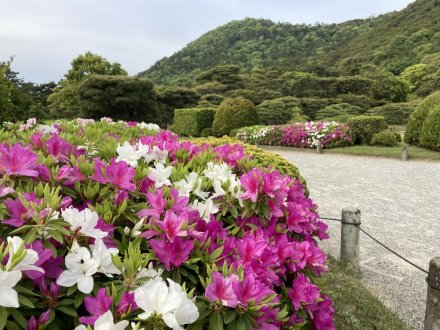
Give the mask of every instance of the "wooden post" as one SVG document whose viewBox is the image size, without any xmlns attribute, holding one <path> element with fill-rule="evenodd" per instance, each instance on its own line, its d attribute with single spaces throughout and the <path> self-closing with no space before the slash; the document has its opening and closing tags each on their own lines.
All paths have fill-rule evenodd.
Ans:
<svg viewBox="0 0 440 330">
<path fill-rule="evenodd" d="M 427 295 L 425 317 L 424 330 L 440 330 L 440 257 L 437 257 L 430 260 L 429 273 L 427 279 L 428 288 L 427 289 Z"/>
<path fill-rule="evenodd" d="M 322 147 L 321 140 L 319 139 L 317 139 L 317 152 L 318 154 L 322 154 Z"/>
<path fill-rule="evenodd" d="M 402 149 L 401 157 L 402 161 L 407 161 L 408 159 L 408 146 L 405 144 Z"/>
<path fill-rule="evenodd" d="M 341 239 L 341 248 L 340 259 L 352 265 L 353 269 L 356 274 L 360 275 L 360 268 L 359 264 L 360 258 L 360 253 L 359 240 L 360 232 L 359 228 L 361 224 L 361 210 L 354 208 L 346 208 L 342 210 Z"/>
</svg>

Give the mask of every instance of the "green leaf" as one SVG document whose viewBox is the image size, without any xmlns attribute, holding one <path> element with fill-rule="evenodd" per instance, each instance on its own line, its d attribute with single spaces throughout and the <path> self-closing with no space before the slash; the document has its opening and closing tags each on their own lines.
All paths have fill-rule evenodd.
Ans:
<svg viewBox="0 0 440 330">
<path fill-rule="evenodd" d="M 208 330 L 223 330 L 223 321 L 222 316 L 219 312 L 215 312 L 213 313 L 212 313 L 209 319 L 209 325 Z"/>
<path fill-rule="evenodd" d="M 75 317 L 77 316 L 77 313 L 74 307 L 68 306 L 58 306 L 56 309 L 68 315 Z"/>
<path fill-rule="evenodd" d="M 10 314 L 19 325 L 21 328 L 26 329 L 27 329 L 27 323 L 28 323 L 26 319 L 21 312 L 20 312 L 16 309 L 10 309 L 9 312 Z M 9 325 L 8 328 L 9 330 Z"/>
<path fill-rule="evenodd" d="M 8 312 L 5 307 L 0 307 L 0 330 L 3 330 L 5 328 L 7 321 L 8 316 Z"/>
<path fill-rule="evenodd" d="M 235 310 L 229 310 L 224 313 L 224 323 L 227 324 L 231 323 L 237 316 L 237 314 Z"/>
<path fill-rule="evenodd" d="M 26 297 L 21 295 L 19 295 L 18 298 L 18 300 L 20 304 L 21 305 L 31 308 L 35 308 L 35 307 L 31 301 Z"/>
</svg>

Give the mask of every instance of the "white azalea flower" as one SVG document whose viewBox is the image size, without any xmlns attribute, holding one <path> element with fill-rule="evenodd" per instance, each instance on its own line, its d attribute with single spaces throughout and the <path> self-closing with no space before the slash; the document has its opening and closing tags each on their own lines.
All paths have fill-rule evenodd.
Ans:
<svg viewBox="0 0 440 330">
<path fill-rule="evenodd" d="M 162 163 L 165 163 L 168 156 L 168 150 L 165 149 L 163 150 L 156 146 L 153 146 L 152 150 L 151 151 L 151 156 L 153 160 L 154 161 Z"/>
<path fill-rule="evenodd" d="M 118 145 L 116 149 L 118 156 L 116 159 L 116 162 L 124 161 L 130 166 L 134 167 L 134 168 L 138 165 L 138 161 L 140 157 L 138 150 L 127 141 L 125 141 L 122 145 Z"/>
<path fill-rule="evenodd" d="M 19 262 L 14 268 L 14 270 L 21 271 L 26 271 L 28 270 L 32 271 L 36 271 L 44 273 L 44 270 L 40 267 L 34 265 L 39 259 L 38 254 L 35 250 L 31 249 L 25 249 L 26 253 L 24 259 Z M 9 259 L 6 265 L 6 269 L 10 268 L 13 258 L 13 257 L 21 246 L 24 246 L 24 242 L 19 236 L 7 237 L 7 242 L 11 244 L 9 252 Z"/>
<path fill-rule="evenodd" d="M 155 184 L 154 184 L 156 188 L 160 188 L 165 185 L 171 185 L 171 183 L 168 178 L 170 177 L 173 168 L 174 167 L 170 166 L 165 167 L 162 163 L 157 163 L 155 168 L 153 168 L 148 176 L 148 178 L 155 182 Z"/>
<path fill-rule="evenodd" d="M 61 214 L 64 220 L 70 224 L 73 231 L 79 230 L 79 232 L 86 236 L 91 237 L 97 239 L 101 239 L 109 234 L 107 233 L 95 228 L 98 222 L 99 217 L 97 213 L 87 208 L 82 211 L 72 207 L 62 210 Z"/>
<path fill-rule="evenodd" d="M 95 244 L 91 246 L 92 256 L 99 264 L 97 271 L 104 274 L 109 277 L 113 276 L 110 274 L 121 274 L 120 270 L 113 264 L 111 257 L 113 255 L 117 255 L 119 252 L 117 248 L 107 248 L 101 239 L 95 239 L 94 243 Z"/>
<path fill-rule="evenodd" d="M 157 278 L 149 281 L 134 291 L 135 295 L 135 303 L 145 312 L 137 316 L 141 319 L 147 319 L 154 313 L 163 315 L 161 316 L 166 325 L 174 330 L 182 329 L 181 325 L 193 323 L 199 316 L 198 310 L 193 301 L 187 298 L 186 293 L 184 293 L 179 285 L 168 279 L 169 287 L 165 283 L 162 278 Z M 190 306 L 183 306 L 185 305 L 192 305 Z M 188 313 L 187 316 L 183 314 Z"/>
<path fill-rule="evenodd" d="M 219 211 L 218 207 L 214 204 L 213 200 L 210 198 L 203 202 L 196 200 L 193 205 L 197 209 L 199 213 L 201 218 L 207 222 L 211 221 L 210 220 L 210 215 L 213 214 L 217 213 Z"/>
<path fill-rule="evenodd" d="M 50 125 L 44 125 L 40 124 L 37 129 L 40 132 L 44 134 L 58 134 L 58 131 L 54 126 Z"/>
<path fill-rule="evenodd" d="M 78 246 L 77 242 L 74 241 L 71 252 L 65 257 L 66 270 L 61 273 L 56 282 L 60 286 L 70 287 L 77 284 L 79 291 L 87 294 L 91 292 L 93 288 L 94 282 L 92 275 L 94 275 L 97 271 L 99 266 L 99 262 L 91 257 L 90 251 L 87 248 Z"/>
<path fill-rule="evenodd" d="M 224 182 L 229 179 L 235 178 L 235 174 L 232 174 L 231 168 L 225 163 L 217 164 L 212 163 L 214 162 L 210 162 L 207 164 L 207 168 L 204 172 L 204 175 L 208 178 L 212 180 L 219 180 L 222 182 Z"/>
<path fill-rule="evenodd" d="M 180 195 L 183 196 L 189 197 L 190 194 L 193 190 L 195 185 L 198 181 L 198 174 L 195 172 L 191 172 L 190 174 L 186 175 L 185 179 L 180 180 L 174 183 L 175 186 L 179 192 Z"/>
<path fill-rule="evenodd" d="M 22 276 L 21 272 L 17 270 L 9 271 L 4 271 L 0 269 L 0 306 L 6 307 L 17 308 L 19 307 L 18 294 L 13 288 L 20 280 Z"/>
<path fill-rule="evenodd" d="M 113 315 L 111 311 L 110 310 L 103 314 L 95 321 L 93 329 L 96 330 L 122 330 L 126 329 L 129 324 L 130 323 L 126 320 L 121 321 L 116 324 L 114 324 Z M 73 330 L 85 330 L 88 328 L 84 325 L 79 325 Z"/>
<path fill-rule="evenodd" d="M 136 276 L 136 279 L 146 278 L 150 278 L 152 279 L 157 278 L 161 276 L 163 272 L 163 269 L 159 268 L 158 270 L 154 269 L 153 265 L 150 261 L 147 266 L 146 268 L 142 268 L 138 273 Z"/>
<path fill-rule="evenodd" d="M 138 123 L 137 126 L 143 129 L 146 129 L 151 130 L 156 132 L 160 130 L 160 128 L 157 124 L 141 122 L 142 123 Z"/>
</svg>

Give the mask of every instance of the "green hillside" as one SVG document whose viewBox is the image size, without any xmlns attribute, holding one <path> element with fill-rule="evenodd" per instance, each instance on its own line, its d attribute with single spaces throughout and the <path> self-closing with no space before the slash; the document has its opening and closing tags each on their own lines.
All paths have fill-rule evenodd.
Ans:
<svg viewBox="0 0 440 330">
<path fill-rule="evenodd" d="M 189 85 L 193 83 L 197 74 L 206 69 L 221 64 L 237 64 L 243 72 L 248 72 L 255 67 L 275 68 L 280 71 L 300 71 L 313 72 L 320 76 L 354 75 L 359 73 L 366 64 L 374 64 L 395 74 L 399 74 L 407 67 L 420 62 L 425 55 L 440 51 L 440 0 L 417 0 L 401 11 L 389 13 L 378 17 L 359 20 L 354 20 L 339 24 L 297 25 L 286 23 L 275 23 L 269 20 L 248 18 L 240 21 L 234 21 L 210 31 L 171 56 L 162 59 L 139 76 L 148 76 L 157 84 Z"/>
</svg>

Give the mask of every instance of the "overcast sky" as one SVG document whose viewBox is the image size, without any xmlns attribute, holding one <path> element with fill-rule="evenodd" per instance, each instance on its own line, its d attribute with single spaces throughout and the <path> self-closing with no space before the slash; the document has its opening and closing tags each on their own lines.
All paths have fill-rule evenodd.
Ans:
<svg viewBox="0 0 440 330">
<path fill-rule="evenodd" d="M 356 18 L 363 18 L 405 8 L 412 0 L 222 0 L 52 0 L 0 0 L 0 62 L 14 55 L 13 69 L 21 74 L 27 80 L 41 83 L 60 80 L 70 67 L 71 59 L 89 50 L 110 60 L 119 62 L 131 74 L 135 74 L 148 68 L 162 57 L 171 55 L 204 33 L 230 21 L 247 17 L 268 18 L 277 22 L 304 23 L 334 23 Z"/>
</svg>

